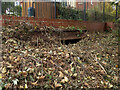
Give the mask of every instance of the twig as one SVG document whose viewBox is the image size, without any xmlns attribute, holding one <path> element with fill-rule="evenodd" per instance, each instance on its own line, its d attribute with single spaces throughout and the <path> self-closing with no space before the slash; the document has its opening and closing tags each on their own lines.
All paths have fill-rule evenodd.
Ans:
<svg viewBox="0 0 120 90">
<path fill-rule="evenodd" d="M 38 36 L 37 38 L 37 48 L 38 46 Z"/>
<path fill-rule="evenodd" d="M 41 71 L 43 77 L 43 63 L 41 58 Z"/>
<path fill-rule="evenodd" d="M 107 74 L 106 70 L 104 68 L 99 62 L 97 59 L 97 58 L 95 54 L 95 59 L 93 60 L 97 61 L 97 62 L 99 65 L 103 70 L 106 74 Z"/>
</svg>

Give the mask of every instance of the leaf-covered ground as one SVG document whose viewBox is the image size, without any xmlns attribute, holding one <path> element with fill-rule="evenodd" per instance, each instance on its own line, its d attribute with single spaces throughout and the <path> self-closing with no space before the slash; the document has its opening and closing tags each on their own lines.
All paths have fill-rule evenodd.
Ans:
<svg viewBox="0 0 120 90">
<path fill-rule="evenodd" d="M 118 34 L 117 30 L 113 30 L 112 32 L 96 33 L 87 33 L 87 36 L 78 42 L 74 44 L 70 44 L 66 45 L 62 44 L 59 42 L 54 41 L 54 39 L 46 41 L 40 38 L 37 40 L 31 40 L 33 39 L 26 40 L 20 39 L 23 38 L 32 38 L 28 36 L 27 31 L 25 32 L 19 30 L 29 29 L 18 26 L 12 29 L 9 27 L 3 29 L 3 36 L 2 45 L 3 49 L 2 53 L 3 61 L 2 74 L 0 74 L 0 81 L 1 85 L 0 87 L 5 88 L 58 88 L 62 88 L 66 89 L 71 88 L 77 89 L 84 88 L 114 88 L 114 89 L 118 88 L 119 78 L 118 71 L 120 70 L 120 66 L 118 64 Z M 31 44 L 33 41 L 37 43 L 37 45 Z"/>
</svg>

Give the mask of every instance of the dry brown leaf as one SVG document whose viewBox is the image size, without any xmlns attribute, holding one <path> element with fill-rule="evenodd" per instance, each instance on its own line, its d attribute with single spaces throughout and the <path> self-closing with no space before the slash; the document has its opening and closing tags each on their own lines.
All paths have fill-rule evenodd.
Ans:
<svg viewBox="0 0 120 90">
<path fill-rule="evenodd" d="M 106 65 L 108 64 L 104 61 L 102 61 L 102 64 Z"/>
<path fill-rule="evenodd" d="M 51 60 L 49 61 L 53 64 L 56 64 Z"/>
<path fill-rule="evenodd" d="M 19 87 L 20 88 L 24 88 L 21 84 Z"/>
<path fill-rule="evenodd" d="M 89 84 L 85 82 L 84 84 L 89 88 Z"/>
<path fill-rule="evenodd" d="M 28 52 L 27 49 L 24 53 L 25 57 L 28 56 Z"/>
<path fill-rule="evenodd" d="M 65 78 L 65 82 L 68 82 L 69 80 L 65 75 L 64 80 Z"/>
<path fill-rule="evenodd" d="M 73 76 L 76 77 L 77 77 L 77 73 L 74 73 Z"/>
<path fill-rule="evenodd" d="M 2 73 L 6 73 L 6 68 L 4 66 L 2 69 Z"/>
<path fill-rule="evenodd" d="M 60 87 L 61 87 L 63 86 L 59 83 L 56 82 L 58 81 L 54 81 L 55 84 L 55 88 Z"/>
<path fill-rule="evenodd" d="M 70 55 L 68 54 L 66 54 L 66 58 L 69 58 Z"/>
<path fill-rule="evenodd" d="M 20 56 L 18 56 L 16 60 L 15 58 L 15 62 L 21 61 L 20 60 Z"/>
<path fill-rule="evenodd" d="M 15 66 L 13 66 L 8 62 L 6 62 L 7 66 L 7 68 L 13 68 Z"/>
<path fill-rule="evenodd" d="M 34 68 L 32 67 L 31 67 L 27 69 L 29 72 L 29 73 L 33 73 L 34 72 Z"/>
<path fill-rule="evenodd" d="M 58 50 L 61 50 L 63 48 L 59 47 L 58 46 Z"/>
<path fill-rule="evenodd" d="M 14 58 L 12 54 L 10 57 L 9 55 L 10 60 L 14 60 Z"/>
<path fill-rule="evenodd" d="M 59 72 L 59 77 L 62 78 L 64 76 L 62 72 L 60 70 Z"/>
<path fill-rule="evenodd" d="M 37 79 L 42 80 L 46 77 L 44 76 L 38 76 Z"/>
<path fill-rule="evenodd" d="M 37 86 L 38 84 L 37 85 L 38 81 L 38 80 L 35 82 L 31 82 L 31 84 Z"/>
<path fill-rule="evenodd" d="M 41 64 L 37 63 L 36 62 L 36 66 L 41 66 Z"/>
<path fill-rule="evenodd" d="M 118 82 L 119 77 L 118 76 L 114 76 L 113 79 L 115 82 Z"/>
<path fill-rule="evenodd" d="M 11 85 L 11 83 L 8 83 L 5 87 L 6 89 L 10 87 Z"/>
<path fill-rule="evenodd" d="M 61 83 L 64 83 L 69 81 L 69 80 L 65 75 L 64 79 L 61 80 Z"/>
<path fill-rule="evenodd" d="M 27 72 L 25 71 L 22 72 L 22 73 L 25 78 L 27 76 Z"/>
<path fill-rule="evenodd" d="M 59 82 L 64 83 L 65 83 L 65 80 L 63 79 Z"/>
</svg>

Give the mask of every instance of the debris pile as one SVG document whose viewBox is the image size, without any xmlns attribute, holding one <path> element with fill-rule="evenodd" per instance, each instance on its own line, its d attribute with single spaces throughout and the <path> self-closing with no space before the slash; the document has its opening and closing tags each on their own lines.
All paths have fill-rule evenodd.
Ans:
<svg viewBox="0 0 120 90">
<path fill-rule="evenodd" d="M 23 30 L 31 30 L 30 29 L 24 28 L 17 28 L 21 26 L 17 26 L 17 27 L 13 29 L 9 28 L 8 27 L 3 29 L 3 34 L 2 32 L 3 38 L 2 43 L 3 49 L 2 54 L 3 60 L 2 77 L 0 77 L 1 81 L 1 85 L 0 87 L 5 88 L 43 88 L 41 89 L 50 88 L 63 88 L 68 89 L 93 88 L 118 88 L 118 72 L 120 68 L 118 64 L 118 52 L 117 31 L 105 33 L 87 33 L 87 35 L 85 38 L 74 44 L 62 45 L 61 42 L 51 42 L 50 40 L 46 41 L 42 40 L 44 39 L 39 38 L 38 42 L 36 41 L 37 45 L 31 45 L 32 40 L 31 40 L 29 35 L 27 32 L 29 31 L 24 32 Z M 12 30 L 14 32 L 16 32 L 12 34 L 8 32 Z M 19 29 L 22 31 L 22 35 L 19 31 Z M 34 29 L 34 28 L 31 27 L 31 29 Z M 18 36 L 19 38 L 16 37 Z"/>
</svg>

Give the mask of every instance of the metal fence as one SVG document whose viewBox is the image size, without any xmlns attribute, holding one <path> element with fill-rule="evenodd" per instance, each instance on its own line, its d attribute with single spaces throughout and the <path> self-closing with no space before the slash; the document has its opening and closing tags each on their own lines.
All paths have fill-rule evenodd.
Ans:
<svg viewBox="0 0 120 90">
<path fill-rule="evenodd" d="M 57 18 L 64 19 L 72 19 L 76 20 L 93 21 L 114 21 L 118 18 L 120 17 L 120 6 L 117 7 L 117 10 L 116 7 L 117 6 L 112 6 L 111 3 L 105 2 L 98 2 L 97 4 L 93 5 L 89 4 L 91 3 L 85 2 L 81 5 L 82 4 L 78 5 L 77 6 L 77 7 L 73 9 L 72 7 L 68 7 L 67 3 L 57 3 L 57 4 L 56 6 L 55 2 L 23 2 L 19 5 L 16 7 L 14 2 L 2 2 L 2 14 L 6 14 L 20 16 L 26 16 L 27 18 L 28 14 L 28 8 L 30 7 L 34 7 L 35 9 L 35 17 L 46 18 L 56 18 L 56 14 L 57 16 Z M 6 13 L 6 9 L 10 9 L 9 13 Z M 66 11 L 59 11 L 63 9 Z M 60 4 L 61 6 L 59 9 Z M 65 5 L 66 9 L 64 7 Z"/>
<path fill-rule="evenodd" d="M 72 17 L 73 20 L 74 17 L 76 21 L 77 18 L 78 20 L 91 21 L 115 21 L 116 19 L 117 18 L 118 18 L 120 13 L 120 9 L 118 5 L 117 9 L 116 11 L 116 7 L 115 5 L 111 5 L 111 2 L 94 2 L 93 5 L 89 2 L 82 2 L 84 3 L 80 3 L 79 6 L 77 3 L 77 6 L 73 8 L 68 6 L 63 3 L 62 3 L 61 7 L 62 6 L 64 10 L 64 7 L 68 8 L 70 12 L 69 13 L 68 11 L 68 15 L 64 15 L 64 13 L 66 14 L 67 12 L 63 11 L 63 13 L 61 13 L 61 10 L 59 14 L 60 14 L 59 18 L 64 19 L 66 18 L 64 16 L 70 16 L 68 17 L 66 19 L 72 19 L 70 18 L 69 17 Z M 75 13 L 74 10 L 72 9 L 76 9 L 77 10 Z M 80 13 L 76 13 L 78 11 Z M 75 16 L 79 16 L 78 18 Z M 67 9 L 65 10 L 67 11 Z M 69 15 L 73 15 L 71 16 Z M 116 13 L 117 12 L 119 13 Z"/>
</svg>

